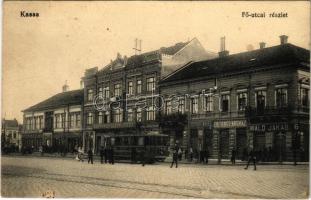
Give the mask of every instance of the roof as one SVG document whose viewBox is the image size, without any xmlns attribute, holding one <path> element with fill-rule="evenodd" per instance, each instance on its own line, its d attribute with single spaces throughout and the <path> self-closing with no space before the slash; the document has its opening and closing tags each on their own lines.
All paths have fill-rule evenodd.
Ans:
<svg viewBox="0 0 311 200">
<path fill-rule="evenodd" d="M 18 127 L 18 121 L 16 119 L 12 120 L 8 120 L 4 119 L 2 121 L 2 126 L 5 127 Z"/>
<path fill-rule="evenodd" d="M 182 49 L 188 44 L 192 41 L 193 40 L 186 42 L 180 42 L 168 47 L 161 47 L 160 49 L 147 52 L 143 53 L 139 55 L 134 55 L 127 58 L 126 67 L 130 67 L 137 66 L 143 63 L 149 62 L 150 61 L 159 60 L 160 58 L 159 54 L 173 55 L 180 51 Z M 99 71 L 103 72 L 106 72 L 110 70 L 111 64 L 111 63 L 107 65 L 102 69 Z M 111 62 L 113 63 L 117 60 L 113 61 Z"/>
<path fill-rule="evenodd" d="M 211 76 L 217 74 L 221 74 L 231 72 L 239 71 L 252 68 L 258 67 L 262 67 L 262 68 L 276 64 L 280 64 L 297 63 L 304 62 L 309 63 L 310 57 L 310 51 L 294 45 L 288 43 L 286 44 L 280 45 L 262 49 L 259 49 L 251 51 L 220 57 L 214 59 L 188 63 L 178 70 L 177 70 L 162 80 L 161 84 L 180 80 L 191 79 L 202 77 Z"/>
<path fill-rule="evenodd" d="M 24 110 L 23 112 L 36 111 L 38 111 L 46 109 L 51 109 L 67 105 L 75 105 L 82 104 L 83 102 L 84 89 L 80 89 L 78 90 L 74 90 L 66 92 L 59 93 L 39 103 Z"/>
</svg>

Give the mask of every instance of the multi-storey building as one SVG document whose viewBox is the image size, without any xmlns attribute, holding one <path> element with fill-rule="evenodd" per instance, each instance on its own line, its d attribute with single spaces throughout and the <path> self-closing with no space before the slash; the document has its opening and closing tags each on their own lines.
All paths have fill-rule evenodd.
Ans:
<svg viewBox="0 0 311 200">
<path fill-rule="evenodd" d="M 212 58 L 217 55 L 210 52 L 206 52 L 198 40 L 195 38 L 187 43 L 178 43 L 170 47 L 163 47 L 158 50 L 140 54 L 129 57 L 122 57 L 119 53 L 116 59 L 102 69 L 94 68 L 86 70 L 83 80 L 84 84 L 84 125 L 85 129 L 84 134 L 84 139 L 85 147 L 90 148 L 94 148 L 94 152 L 98 152 L 99 147 L 107 145 L 110 141 L 109 137 L 115 135 L 119 135 L 146 133 L 159 133 L 159 127 L 156 121 L 156 108 L 155 97 L 159 95 L 158 81 L 165 76 L 191 60 L 199 60 Z"/>
<path fill-rule="evenodd" d="M 241 158 L 244 149 L 251 148 L 263 152 L 270 148 L 276 154 L 278 159 L 285 160 L 291 160 L 295 150 L 308 153 L 309 149 L 309 84 L 310 79 L 309 50 L 287 43 L 287 36 L 281 36 L 281 45 L 265 48 L 262 42 L 259 49 L 231 55 L 226 50 L 219 52 L 219 58 L 209 60 L 190 63 L 168 76 L 160 82 L 160 92 L 165 101 L 163 114 L 168 114 L 172 112 L 179 112 L 187 115 L 187 124 L 183 133 L 176 134 L 185 148 L 193 148 L 199 151 L 208 149 L 211 156 L 216 158 L 220 153 L 224 159 L 230 157 L 232 149 L 236 149 L 238 158 Z"/>
<path fill-rule="evenodd" d="M 3 119 L 2 120 L 2 127 L 1 125 L 2 133 L 2 146 L 7 145 L 14 145 L 19 151 L 21 147 L 21 141 L 20 134 L 22 130 L 22 125 L 20 125 L 16 119 L 11 120 Z"/>
<path fill-rule="evenodd" d="M 82 135 L 83 91 L 81 88 L 80 90 L 66 91 L 66 90 L 61 93 L 57 94 L 39 103 L 24 110 L 24 130 L 22 136 L 22 145 L 25 147 L 34 147 L 36 151 L 40 145 L 45 146 L 55 151 L 64 148 L 68 151 L 72 151 L 78 145 L 82 147 Z"/>
</svg>

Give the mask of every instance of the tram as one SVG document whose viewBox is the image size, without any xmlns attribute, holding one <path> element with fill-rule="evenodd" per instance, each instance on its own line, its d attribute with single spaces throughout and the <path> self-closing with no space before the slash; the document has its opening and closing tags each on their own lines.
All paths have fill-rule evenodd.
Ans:
<svg viewBox="0 0 311 200">
<path fill-rule="evenodd" d="M 131 134 L 127 135 L 123 135 L 111 136 L 107 141 L 109 146 L 113 146 L 114 152 L 114 160 L 126 160 L 134 162 L 138 162 L 142 160 L 142 154 L 144 154 L 144 158 L 147 163 L 160 162 L 164 161 L 169 154 L 169 139 L 168 135 L 160 134 Z"/>
</svg>

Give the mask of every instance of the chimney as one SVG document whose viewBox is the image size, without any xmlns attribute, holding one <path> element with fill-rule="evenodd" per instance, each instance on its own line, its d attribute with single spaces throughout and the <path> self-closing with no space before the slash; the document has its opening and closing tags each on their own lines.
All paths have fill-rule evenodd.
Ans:
<svg viewBox="0 0 311 200">
<path fill-rule="evenodd" d="M 259 43 L 260 49 L 264 49 L 266 45 L 266 43 L 265 42 L 261 42 Z"/>
<path fill-rule="evenodd" d="M 226 51 L 225 48 L 225 37 L 221 37 L 220 40 L 220 52 L 218 52 L 220 58 L 221 57 L 228 56 L 229 55 L 229 51 Z"/>
<path fill-rule="evenodd" d="M 282 36 L 278 36 L 280 37 L 280 41 L 281 45 L 286 44 L 288 40 L 288 36 L 286 35 L 280 35 Z"/>
<path fill-rule="evenodd" d="M 62 90 L 63 92 L 67 92 L 69 90 L 69 86 L 67 85 L 67 81 L 66 79 L 64 86 L 63 84 Z"/>
</svg>

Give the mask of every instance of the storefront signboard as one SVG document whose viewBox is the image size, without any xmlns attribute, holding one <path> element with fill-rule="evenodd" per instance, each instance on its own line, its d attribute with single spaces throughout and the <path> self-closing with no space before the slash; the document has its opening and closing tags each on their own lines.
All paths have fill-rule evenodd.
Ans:
<svg viewBox="0 0 311 200">
<path fill-rule="evenodd" d="M 228 120 L 226 121 L 215 121 L 214 124 L 214 128 L 233 128 L 246 127 L 247 123 L 246 124 L 246 120 Z"/>
<path fill-rule="evenodd" d="M 288 131 L 288 124 L 286 123 L 274 123 L 272 124 L 258 124 L 250 125 L 250 131 L 262 132 L 269 131 L 267 132 L 271 131 L 273 132 L 274 131 Z"/>
</svg>

